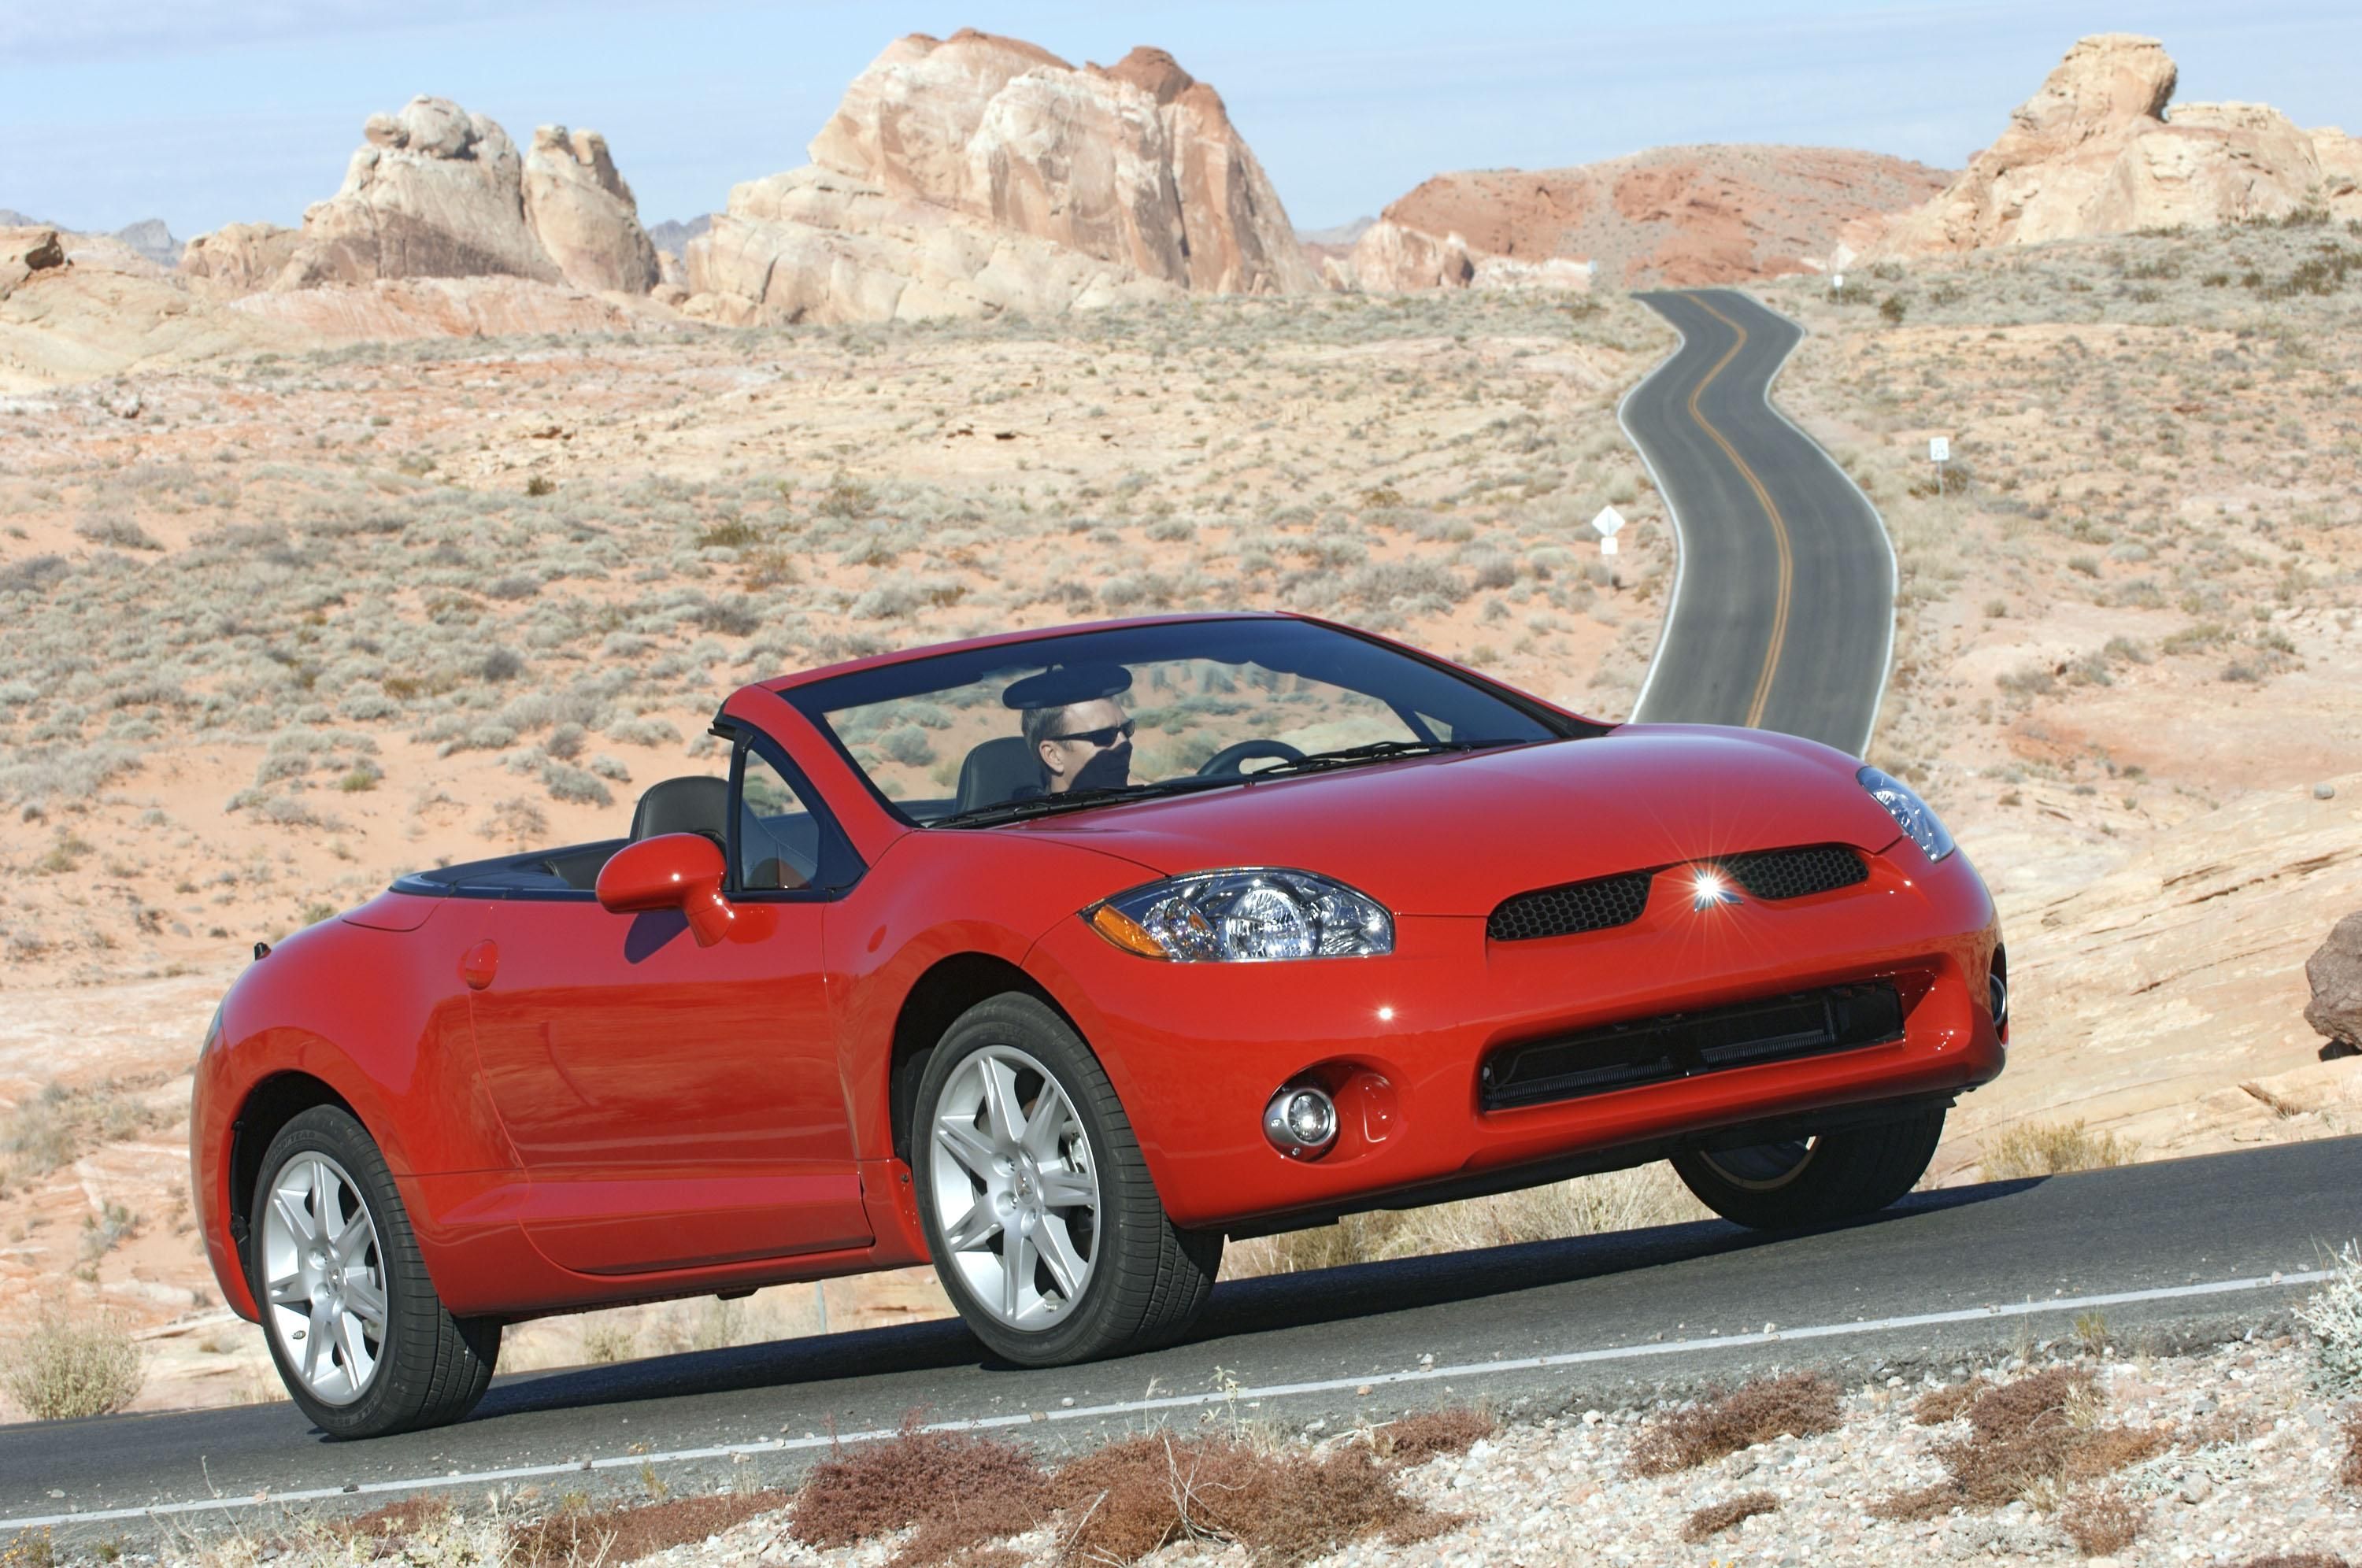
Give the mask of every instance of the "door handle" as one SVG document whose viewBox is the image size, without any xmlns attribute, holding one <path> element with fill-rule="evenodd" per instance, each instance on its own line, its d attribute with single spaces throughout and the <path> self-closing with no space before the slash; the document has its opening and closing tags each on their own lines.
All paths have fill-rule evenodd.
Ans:
<svg viewBox="0 0 2362 1568">
<path fill-rule="evenodd" d="M 492 982 L 498 968 L 500 951 L 495 942 L 486 938 L 469 949 L 460 958 L 459 974 L 469 989 L 483 990 Z"/>
</svg>

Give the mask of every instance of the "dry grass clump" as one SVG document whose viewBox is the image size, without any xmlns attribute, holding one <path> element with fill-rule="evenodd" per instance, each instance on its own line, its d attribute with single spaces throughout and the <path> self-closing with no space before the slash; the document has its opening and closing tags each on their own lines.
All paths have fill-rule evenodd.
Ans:
<svg viewBox="0 0 2362 1568">
<path fill-rule="evenodd" d="M 916 1533 L 892 1561 L 900 1568 L 942 1562 L 968 1549 L 1033 1528 L 1054 1506 L 1050 1481 L 1029 1452 L 1015 1446 L 970 1434 L 922 1431 L 913 1417 L 896 1438 L 841 1455 L 815 1468 L 796 1494 L 791 1530 L 799 1539 L 817 1546 L 838 1546 L 916 1527 Z"/>
<path fill-rule="evenodd" d="M 7 1349 L 0 1381 L 12 1401 L 37 1420 L 67 1419 L 116 1412 L 128 1407 L 144 1384 L 145 1367 L 128 1327 L 109 1312 L 70 1319 L 51 1311 L 25 1337 Z"/>
<path fill-rule="evenodd" d="M 1129 1562 L 1174 1542 L 1220 1540 L 1243 1545 L 1262 1562 L 1299 1563 L 1374 1534 L 1400 1544 L 1430 1539 L 1458 1523 L 1401 1493 L 1389 1467 L 1356 1448 L 1340 1447 L 1320 1457 L 1292 1452 L 1266 1452 L 1225 1436 L 1179 1440 L 1160 1433 L 1131 1440 L 1079 1458 L 1062 1468 L 1054 1484 L 1066 1517 L 1059 1542 L 1060 1562 L 1069 1564 Z"/>
<path fill-rule="evenodd" d="M 1716 1535 L 1737 1527 L 1748 1518 L 1778 1510 L 1781 1500 L 1770 1491 L 1754 1491 L 1721 1502 L 1700 1507 L 1689 1516 L 1683 1528 L 1683 1540 L 1693 1544 L 1702 1543 Z"/>
<path fill-rule="evenodd" d="M 1921 1519 L 1958 1507 L 1999 1507 L 2022 1498 L 2041 1505 L 2057 1502 L 2075 1483 L 2094 1481 L 2164 1451 L 2170 1440 L 2164 1431 L 2098 1424 L 2104 1399 L 2088 1368 L 2054 1367 L 1979 1392 L 1960 1413 L 1971 1430 L 1966 1439 L 1937 1448 L 1936 1456 L 1948 1473 L 1945 1481 L 1874 1504 L 1872 1514 L 1893 1519 Z"/>
<path fill-rule="evenodd" d="M 2350 1241 L 2334 1258 L 2334 1276 L 2297 1309 L 2295 1315 L 2309 1331 L 2313 1356 L 2322 1382 L 2334 1391 L 2362 1389 L 2362 1244 Z"/>
<path fill-rule="evenodd" d="M 2239 1564 L 2236 1568 L 2352 1568 L 2346 1560 L 2330 1553 L 2315 1552 L 2278 1553 L 2252 1558 Z"/>
<path fill-rule="evenodd" d="M 1936 1425 L 1958 1419 L 1992 1385 L 1980 1374 L 1962 1383 L 1935 1389 L 1920 1397 L 1911 1408 L 1915 1423 L 1923 1426 Z"/>
<path fill-rule="evenodd" d="M 1407 1416 L 1376 1430 L 1371 1441 L 1374 1452 L 1397 1468 L 1414 1467 L 1443 1455 L 1464 1452 L 1478 1441 L 1490 1437 L 1498 1430 L 1498 1420 L 1490 1413 L 1464 1407 L 1435 1409 Z"/>
<path fill-rule="evenodd" d="M 2362 1492 L 2362 1408 L 2348 1415 L 2344 1426 L 2345 1452 L 2339 1473 L 2340 1485 Z"/>
<path fill-rule="evenodd" d="M 2081 1554 L 2087 1557 L 2114 1556 L 2131 1545 L 2140 1533 L 2146 1521 L 2145 1512 L 2112 1487 L 2072 1497 L 2060 1510 L 2059 1524 Z"/>
<path fill-rule="evenodd" d="M 1244 1277 L 1300 1272 L 1354 1264 L 1621 1231 L 1709 1218 L 1708 1212 L 1662 1163 L 1513 1192 L 1407 1210 L 1380 1210 L 1348 1217 L 1334 1225 L 1251 1240 L 1232 1245 L 1225 1253 L 1225 1277 Z"/>
<path fill-rule="evenodd" d="M 1982 1163 L 1988 1179 L 2004 1180 L 2043 1176 L 2127 1165 L 2136 1159 L 2137 1146 L 2111 1133 L 2093 1135 L 2081 1119 L 2069 1122 L 2025 1122 L 2014 1127 L 1997 1138 L 1985 1153 Z"/>
<path fill-rule="evenodd" d="M 757 1516 L 788 1507 L 789 1495 L 778 1489 L 687 1496 L 648 1504 L 599 1510 L 568 1509 L 512 1529 L 510 1563 L 515 1568 L 570 1568 L 580 1563 L 630 1563 L 648 1555 L 712 1536 Z"/>
<path fill-rule="evenodd" d="M 1806 1437 L 1834 1431 L 1840 1423 L 1838 1386 L 1816 1373 L 1794 1373 L 1753 1381 L 1726 1394 L 1668 1412 L 1653 1420 L 1635 1444 L 1632 1462 L 1635 1472 L 1645 1476 L 1673 1474 L 1783 1436 Z"/>
<path fill-rule="evenodd" d="M 156 1125 L 163 1118 L 134 1096 L 161 1081 L 161 1076 L 138 1081 L 107 1079 L 75 1088 L 51 1080 L 39 1093 L 0 1117 L 0 1153 L 9 1179 L 23 1180 L 47 1175 L 101 1144 L 132 1138 Z"/>
</svg>

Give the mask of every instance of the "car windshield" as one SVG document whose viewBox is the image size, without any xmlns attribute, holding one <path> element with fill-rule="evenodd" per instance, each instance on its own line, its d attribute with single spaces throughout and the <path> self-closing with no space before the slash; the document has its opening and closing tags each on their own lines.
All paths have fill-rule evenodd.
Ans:
<svg viewBox="0 0 2362 1568">
<path fill-rule="evenodd" d="M 1442 753 L 1550 740 L 1587 732 L 1545 709 L 1377 642 L 1301 620 L 1240 618 L 1104 629 L 930 657 L 841 676 L 788 690 L 785 696 L 838 745 L 881 798 L 908 821 L 925 825 L 979 826 L 1118 801 Z"/>
</svg>

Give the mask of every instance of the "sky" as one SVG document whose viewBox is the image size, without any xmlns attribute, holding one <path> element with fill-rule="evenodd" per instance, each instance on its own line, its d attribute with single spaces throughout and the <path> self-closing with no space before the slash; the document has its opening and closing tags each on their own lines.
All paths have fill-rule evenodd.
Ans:
<svg viewBox="0 0 2362 1568">
<path fill-rule="evenodd" d="M 2114 29 L 2160 36 L 2180 66 L 2180 99 L 2266 101 L 2303 125 L 2362 126 L 2362 5 L 2224 5 L 2218 0 L 2106 5 L 2061 0 L 1942 6 L 1661 0 L 1648 6 L 1415 0 L 998 4 L 531 0 L 430 6 L 341 0 L 0 0 L 0 205 L 76 228 L 108 229 L 159 215 L 182 238 L 233 220 L 296 224 L 305 204 L 334 193 L 367 116 L 427 92 L 491 116 L 522 144 L 544 122 L 603 131 L 648 223 L 720 209 L 733 183 L 795 166 L 850 80 L 895 36 L 974 26 L 1030 39 L 1074 61 L 1113 61 L 1136 43 L 1158 44 L 1220 91 L 1302 230 L 1370 215 L 1428 176 L 1451 169 L 1562 166 L 1681 141 L 1785 142 L 1869 149 L 1955 168 L 1991 139 L 2078 36 Z"/>
</svg>

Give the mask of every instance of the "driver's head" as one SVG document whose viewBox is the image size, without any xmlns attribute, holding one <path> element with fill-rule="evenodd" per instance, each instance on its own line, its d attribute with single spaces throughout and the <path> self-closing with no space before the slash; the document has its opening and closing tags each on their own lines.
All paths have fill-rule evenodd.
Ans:
<svg viewBox="0 0 2362 1568">
<path fill-rule="evenodd" d="M 1056 795 L 1073 789 L 1119 786 L 1128 783 L 1133 723 L 1114 698 L 1098 698 L 1062 706 L 1025 709 L 1021 723 L 1023 736 L 1043 769 L 1046 792 Z"/>
</svg>

